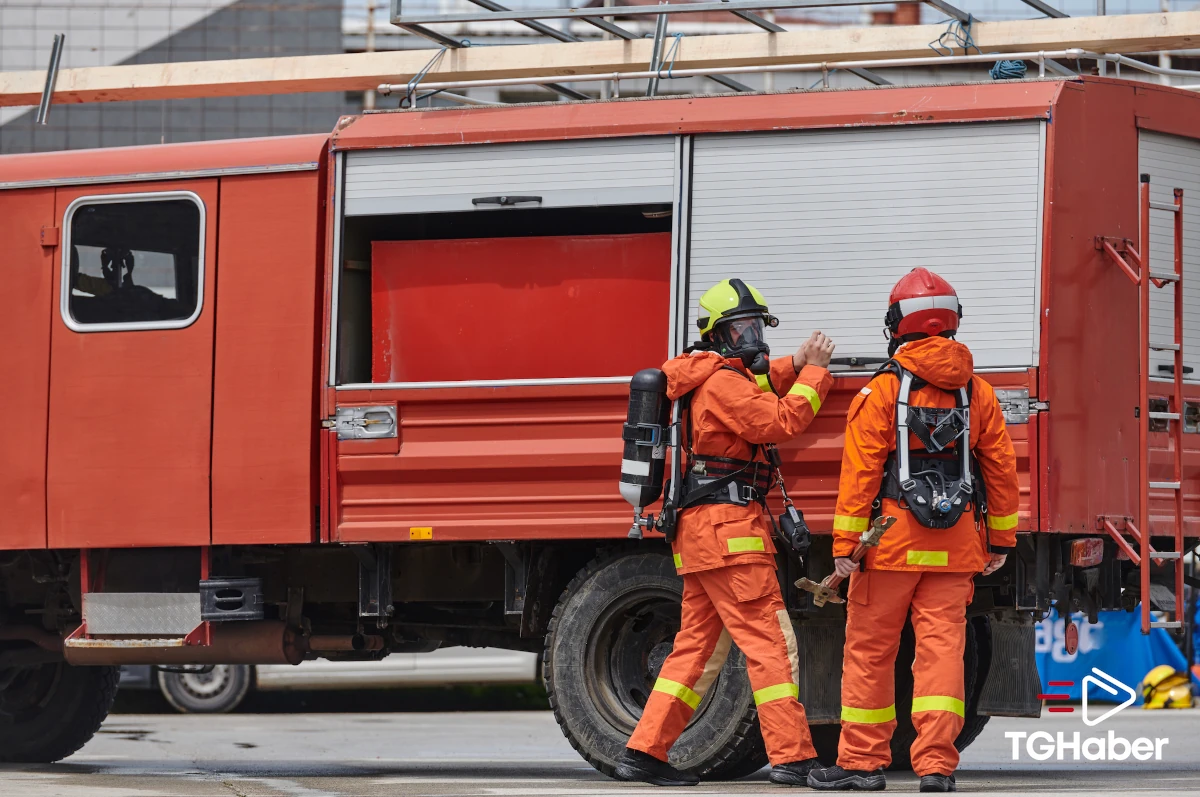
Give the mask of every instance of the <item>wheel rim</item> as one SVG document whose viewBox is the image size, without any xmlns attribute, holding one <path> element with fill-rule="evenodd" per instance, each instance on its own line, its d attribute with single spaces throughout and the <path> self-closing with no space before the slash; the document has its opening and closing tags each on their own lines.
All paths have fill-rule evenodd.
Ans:
<svg viewBox="0 0 1200 797">
<path fill-rule="evenodd" d="M 211 700 L 220 696 L 230 688 L 233 678 L 232 667 L 228 665 L 215 665 L 211 671 L 204 673 L 184 673 L 174 674 L 177 685 L 187 695 L 197 700 Z"/>
<path fill-rule="evenodd" d="M 0 691 L 0 722 L 19 722 L 30 719 L 40 713 L 53 695 L 60 680 L 63 664 L 55 663 L 22 669 L 12 679 L 4 689 Z"/>
<path fill-rule="evenodd" d="M 680 626 L 679 594 L 667 588 L 651 587 L 635 587 L 619 595 L 606 606 L 594 623 L 585 651 L 586 683 L 594 706 L 610 725 L 625 735 L 631 735 L 641 715 L 663 662 L 672 649 L 674 637 Z M 693 715 L 692 722 L 703 714 L 708 702 L 704 700 Z"/>
</svg>

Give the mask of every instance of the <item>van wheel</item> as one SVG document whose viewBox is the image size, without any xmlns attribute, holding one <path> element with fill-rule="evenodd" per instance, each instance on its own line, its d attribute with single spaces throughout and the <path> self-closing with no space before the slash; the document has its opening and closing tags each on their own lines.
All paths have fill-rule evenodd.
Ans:
<svg viewBox="0 0 1200 797">
<path fill-rule="evenodd" d="M 610 776 L 640 716 L 679 627 L 682 584 L 669 556 L 658 553 L 626 553 L 595 560 L 582 569 L 566 588 L 554 610 L 547 632 L 543 670 L 545 685 L 556 720 L 569 742 L 595 769 Z M 728 779 L 752 773 L 767 764 L 743 654 L 734 647 L 719 676 L 670 753 L 671 764 L 707 779 Z"/>
<path fill-rule="evenodd" d="M 157 672 L 160 691 L 173 708 L 182 713 L 227 713 L 237 707 L 249 692 L 252 680 L 252 667 L 248 665 L 215 665 L 209 672 Z"/>
<path fill-rule="evenodd" d="M 119 667 L 75 667 L 60 661 L 6 672 L 0 670 L 0 728 L 0 763 L 50 763 L 70 756 L 91 739 L 107 716 L 115 698 L 119 677 Z"/>
</svg>

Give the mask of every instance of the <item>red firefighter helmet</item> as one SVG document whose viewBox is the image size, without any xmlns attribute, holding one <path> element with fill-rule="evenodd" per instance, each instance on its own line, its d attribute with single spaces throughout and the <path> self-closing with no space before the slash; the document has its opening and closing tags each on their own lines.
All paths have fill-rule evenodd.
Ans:
<svg viewBox="0 0 1200 797">
<path fill-rule="evenodd" d="M 954 288 L 943 278 L 923 267 L 918 267 L 909 272 L 896 283 L 891 292 L 885 321 L 889 335 L 894 340 L 904 340 L 910 335 L 921 334 L 933 336 L 956 332 L 962 313 L 961 306 Z"/>
</svg>

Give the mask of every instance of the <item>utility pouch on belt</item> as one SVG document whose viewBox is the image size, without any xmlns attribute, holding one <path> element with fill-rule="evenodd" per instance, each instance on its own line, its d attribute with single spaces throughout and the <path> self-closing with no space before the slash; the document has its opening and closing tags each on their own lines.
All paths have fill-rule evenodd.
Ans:
<svg viewBox="0 0 1200 797">
<path fill-rule="evenodd" d="M 771 485 L 769 468 L 766 462 L 754 459 L 758 447 L 754 446 L 750 460 L 739 460 L 720 457 L 693 456 L 692 466 L 684 476 L 684 495 L 680 509 L 709 504 L 727 504 L 746 507 L 753 502 L 763 503 Z"/>
</svg>

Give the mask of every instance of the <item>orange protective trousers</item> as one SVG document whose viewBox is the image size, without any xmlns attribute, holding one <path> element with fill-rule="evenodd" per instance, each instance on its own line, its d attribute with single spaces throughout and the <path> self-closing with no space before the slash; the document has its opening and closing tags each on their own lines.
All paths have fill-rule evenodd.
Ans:
<svg viewBox="0 0 1200 797">
<path fill-rule="evenodd" d="M 796 638 L 781 596 L 774 567 L 766 563 L 748 563 L 684 574 L 681 629 L 675 638 L 673 651 L 664 663 L 637 727 L 627 745 L 664 761 L 723 666 L 733 642 L 746 655 L 748 673 L 770 762 L 777 765 L 816 757 L 803 705 L 798 700 L 798 655 Z"/>
<path fill-rule="evenodd" d="M 842 685 L 842 730 L 837 763 L 846 770 L 874 770 L 891 764 L 890 741 L 896 726 L 894 666 L 902 630 L 910 611 L 916 646 L 912 668 L 914 680 L 912 720 L 918 735 L 911 748 L 912 768 L 917 775 L 952 774 L 960 761 L 954 742 L 964 724 L 964 682 L 963 659 L 966 631 L 965 611 L 972 597 L 974 573 L 953 572 L 870 570 L 852 574 L 847 603 L 847 622 Z"/>
</svg>

